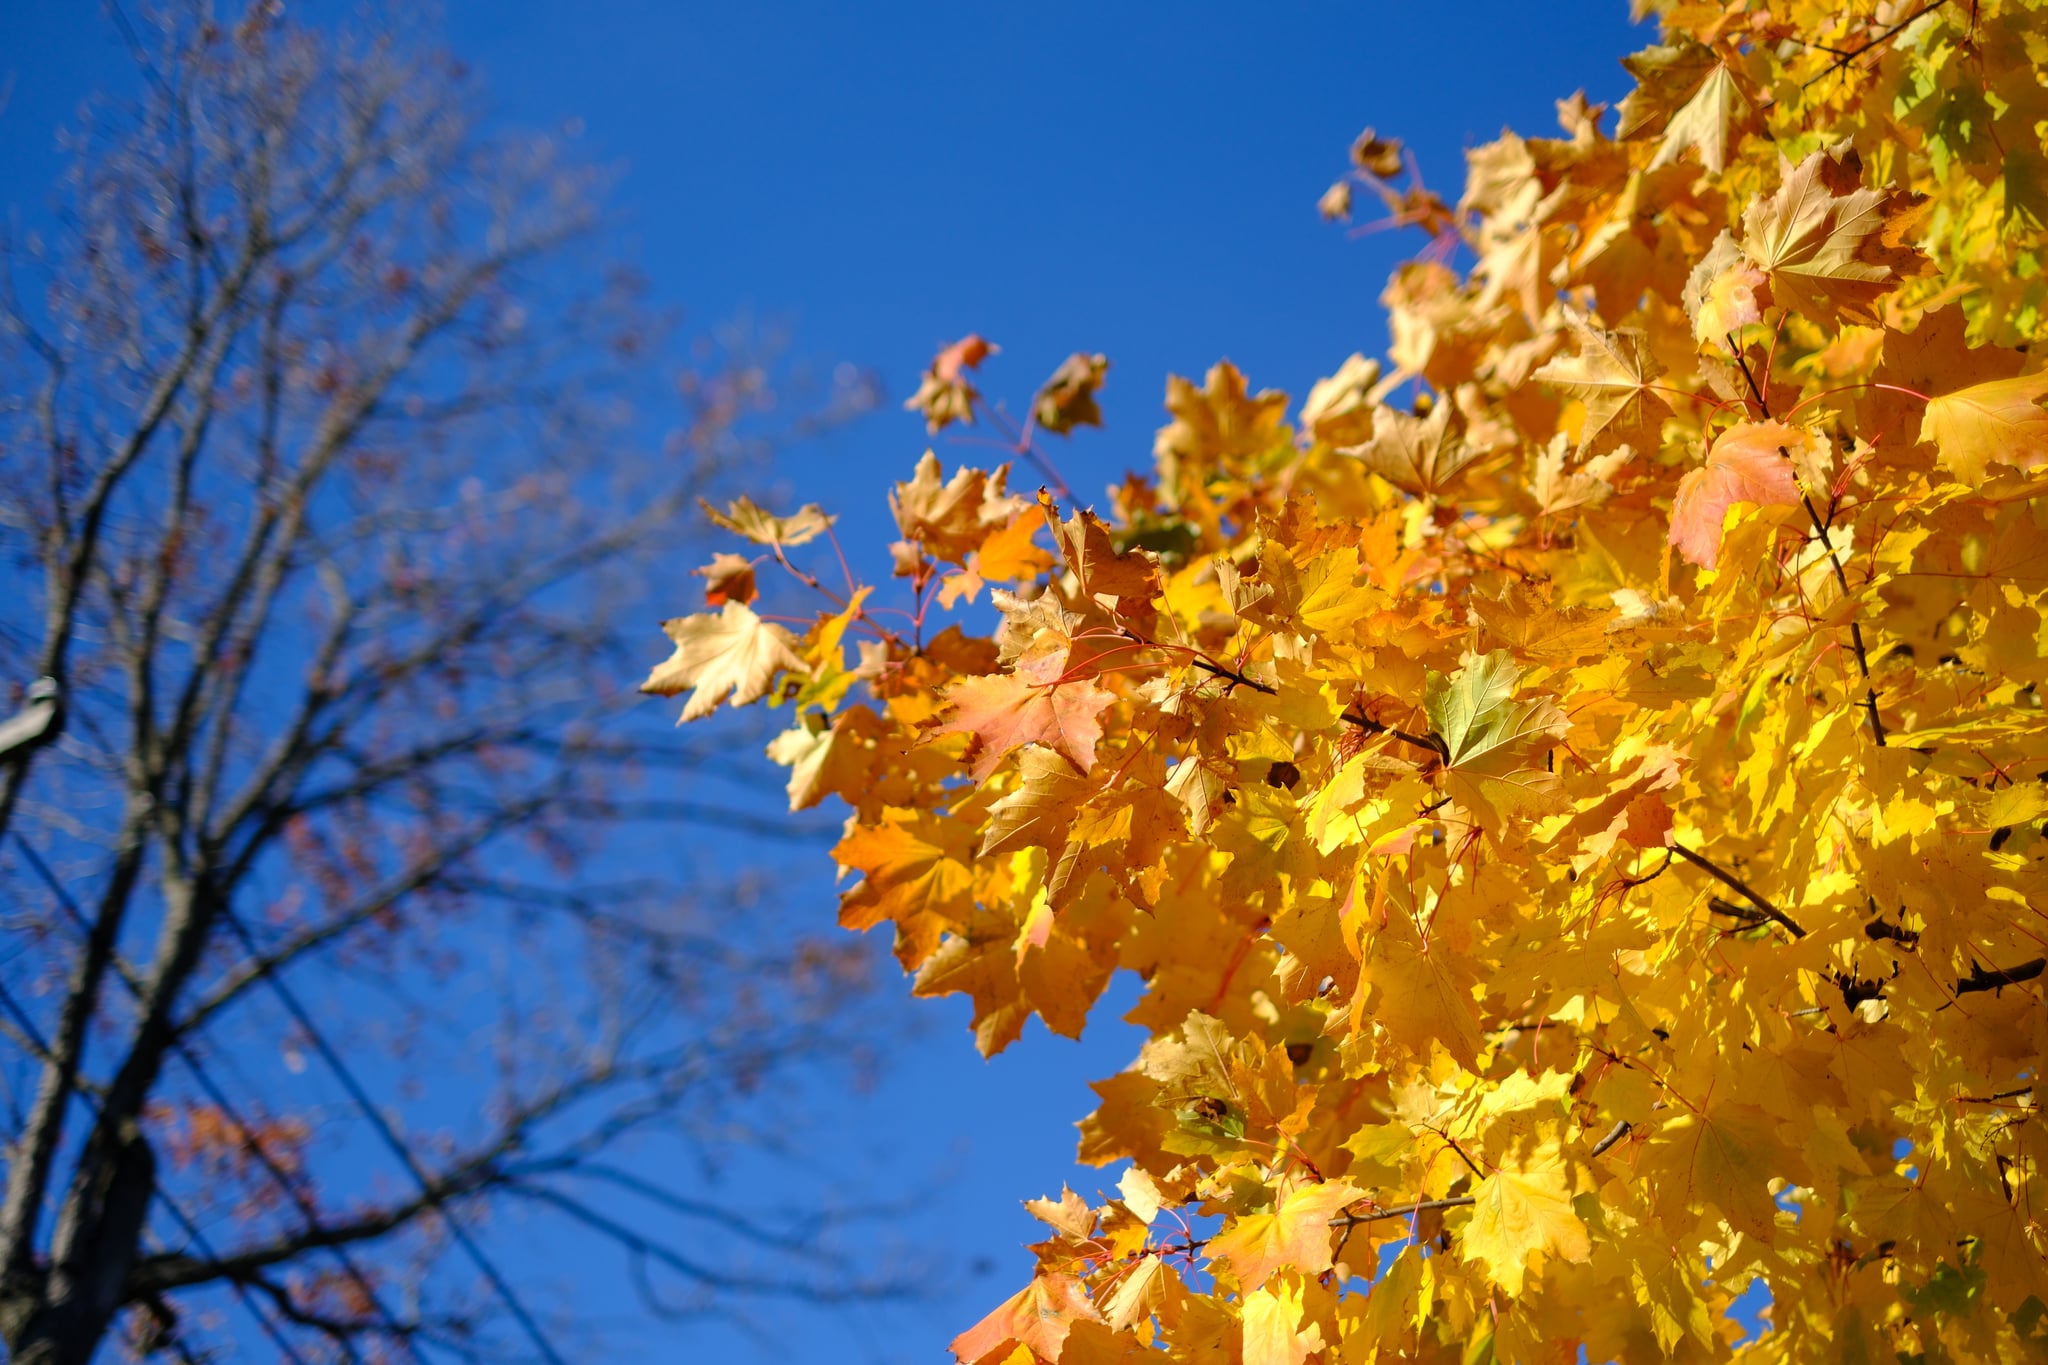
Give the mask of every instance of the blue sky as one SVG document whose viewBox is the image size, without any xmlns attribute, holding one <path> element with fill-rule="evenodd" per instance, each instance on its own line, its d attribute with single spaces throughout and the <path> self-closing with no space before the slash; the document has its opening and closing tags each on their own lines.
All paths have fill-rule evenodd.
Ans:
<svg viewBox="0 0 2048 1365">
<path fill-rule="evenodd" d="M 619 250 L 699 326 L 746 311 L 790 325 L 802 355 L 877 368 L 893 401 L 882 414 L 790 455 L 772 477 L 791 494 L 827 502 L 874 574 L 883 568 L 885 482 L 906 476 L 926 442 L 919 420 L 895 410 L 937 344 L 976 330 L 1004 347 L 985 369 L 987 391 L 1018 405 L 1070 350 L 1105 351 L 1114 365 L 1102 401 L 1108 425 L 1059 452 L 1066 479 L 1086 498 L 1148 458 L 1165 379 L 1230 356 L 1257 383 L 1299 395 L 1354 350 L 1381 353 L 1387 337 L 1377 297 L 1392 264 L 1422 244 L 1414 234 L 1353 237 L 1318 220 L 1314 205 L 1365 124 L 1408 142 L 1431 185 L 1455 198 L 1465 151 L 1510 126 L 1537 135 L 1554 130 L 1553 101 L 1578 89 L 1611 102 L 1626 86 L 1617 58 L 1651 40 L 1628 25 L 1626 0 L 1208 4 L 692 4 L 634 0 L 448 0 L 441 25 L 450 46 L 480 70 L 494 117 L 525 128 L 573 129 L 587 158 L 618 167 Z M 1038 1028 L 992 1064 L 975 1057 L 962 1001 L 913 1003 L 898 989 L 875 1008 L 874 1035 L 892 1048 L 879 1090 L 835 1104 L 815 1140 L 843 1145 L 883 1185 L 929 1189 L 925 1216 L 905 1224 L 948 1271 L 928 1303 L 846 1313 L 774 1312 L 775 1350 L 715 1325 L 645 1358 L 939 1361 L 946 1341 L 1023 1282 L 1032 1225 L 1017 1203 L 1070 1181 L 1090 1193 L 1114 1176 L 1072 1168 L 1073 1122 L 1091 1106 L 1084 1082 L 1121 1068 L 1136 1042 L 1106 1008 L 1083 1045 L 1049 1038 Z M 60 167 L 53 134 L 89 90 L 132 79 L 102 4 L 4 0 L 0 23 L 0 204 L 33 223 Z M 823 849 L 801 887 L 822 922 L 832 911 Z M 653 615 L 689 607 L 688 558 Z M 578 1248 L 559 1242 L 529 1256 L 575 1257 Z M 949 463 L 977 456 L 940 445 Z"/>
</svg>

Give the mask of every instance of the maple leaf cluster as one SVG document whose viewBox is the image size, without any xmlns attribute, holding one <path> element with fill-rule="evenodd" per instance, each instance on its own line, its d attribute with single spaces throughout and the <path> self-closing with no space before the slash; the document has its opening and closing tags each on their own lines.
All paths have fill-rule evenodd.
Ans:
<svg viewBox="0 0 2048 1365">
<path fill-rule="evenodd" d="M 953 1344 L 961 1362 L 1232 1362 L 2013 1359 L 2048 1351 L 2048 1230 L 2035 1206 L 2037 1079 L 2048 1034 L 2048 409 L 2048 238 L 2048 10 L 2037 0 L 1863 6 L 1670 0 L 1611 136 L 1583 96 L 1560 102 L 1561 138 L 1504 137 L 1472 152 L 1461 200 L 1437 200 L 1389 138 L 1362 137 L 1350 176 L 1437 239 L 1389 283 L 1387 362 L 1351 356 L 1298 409 L 1221 362 L 1199 384 L 1171 378 L 1151 476 L 1128 478 L 1097 515 L 1064 491 L 1037 438 L 1099 420 L 1105 358 L 1076 354 L 1011 426 L 967 379 L 995 350 L 978 336 L 942 349 L 914 403 L 934 429 L 982 414 L 1054 487 L 1033 499 L 1010 490 L 1010 469 L 947 471 L 931 453 L 891 493 L 899 615 L 863 585 L 836 592 L 787 553 L 831 528 L 819 508 L 778 519 L 743 501 L 715 518 L 761 551 L 702 569 L 716 613 L 668 623 L 677 651 L 646 686 L 689 695 L 685 718 L 769 696 L 793 717 L 768 752 L 789 770 L 790 807 L 845 804 L 843 924 L 888 926 L 917 995 L 967 994 L 984 1054 L 1016 1040 L 1030 1016 L 1074 1036 L 1117 971 L 1144 983 L 1129 1017 L 1152 1037 L 1081 1122 L 1080 1159 L 1123 1166 L 1111 1190 L 1030 1203 L 1049 1230 L 1033 1281 Z M 770 561 L 832 602 L 802 634 L 754 614 L 755 568 Z M 1754 1281 L 1770 1286 L 1772 1332 L 1745 1342 L 1726 1309 Z M 990 636 L 939 618 L 986 592 L 1001 622 Z"/>
</svg>

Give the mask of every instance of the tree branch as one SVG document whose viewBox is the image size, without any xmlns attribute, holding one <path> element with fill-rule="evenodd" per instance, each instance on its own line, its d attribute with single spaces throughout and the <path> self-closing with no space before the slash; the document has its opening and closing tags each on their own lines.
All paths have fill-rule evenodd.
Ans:
<svg viewBox="0 0 2048 1365">
<path fill-rule="evenodd" d="M 1805 937 L 1806 930 L 1744 882 L 1702 855 L 1674 841 L 1670 846 L 1677 856 L 1717 879 L 1724 885 L 1744 896 L 1768 919 L 1789 931 L 1795 939 Z"/>
<path fill-rule="evenodd" d="M 1471 1195 L 1445 1198 L 1420 1200 L 1402 1205 L 1359 1213 L 1345 1213 L 1330 1220 L 1331 1227 L 1349 1227 L 1388 1219 L 1407 1218 L 1423 1213 L 1472 1206 L 1476 1201 Z"/>
</svg>

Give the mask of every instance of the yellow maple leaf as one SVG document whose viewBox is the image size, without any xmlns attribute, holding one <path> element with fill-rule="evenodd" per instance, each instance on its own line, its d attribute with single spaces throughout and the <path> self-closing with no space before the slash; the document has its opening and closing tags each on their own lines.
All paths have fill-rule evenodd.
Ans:
<svg viewBox="0 0 2048 1365">
<path fill-rule="evenodd" d="M 1733 140 L 1753 110 L 1727 65 L 1709 47 L 1691 40 L 1653 47 L 1623 59 L 1623 64 L 1640 82 L 1622 103 L 1617 137 L 1624 140 L 1657 136 L 1661 138 L 1651 169 L 1671 163 L 1688 149 L 1697 150 L 1703 168 L 1715 174 L 1725 170 Z"/>
<path fill-rule="evenodd" d="M 1742 328 L 1761 321 L 1771 301 L 1768 277 L 1744 255 L 1731 233 L 1723 229 L 1706 255 L 1695 264 L 1685 284 L 1684 305 L 1694 324 L 1694 339 L 1701 345 L 1725 346 L 1727 338 Z"/>
<path fill-rule="evenodd" d="M 1803 1173 L 1803 1162 L 1779 1137 L 1777 1121 L 1756 1105 L 1737 1102 L 1698 1112 L 1669 1116 L 1646 1145 L 1640 1169 L 1656 1181 L 1655 1198 L 1659 1211 L 1676 1222 L 1689 1219 L 1688 1209 L 1696 1200 L 1710 1204 L 1738 1231 L 1768 1242 L 1774 1233 L 1777 1208 L 1768 1184 L 1774 1178 L 1795 1178 Z"/>
<path fill-rule="evenodd" d="M 1171 1314 L 1187 1293 L 1177 1273 L 1155 1252 L 1139 1256 L 1105 1299 L 1102 1310 L 1106 1322 L 1116 1331 L 1124 1331 L 1155 1316 Z"/>
<path fill-rule="evenodd" d="M 1686 150 L 1695 150 L 1706 170 L 1717 172 L 1726 167 L 1731 138 L 1736 137 L 1752 108 L 1727 64 L 1716 62 L 1691 97 L 1671 117 L 1649 169 L 1653 170 L 1677 160 Z"/>
<path fill-rule="evenodd" d="M 762 620 L 744 603 L 729 600 L 717 616 L 703 615 L 670 619 L 661 624 L 676 648 L 671 658 L 654 667 L 639 689 L 644 693 L 669 696 L 694 688 L 679 721 L 689 721 L 708 715 L 730 696 L 732 705 L 746 705 L 766 695 L 776 674 L 782 670 L 803 671 L 806 665 L 795 649 L 796 641 L 784 627 Z"/>
<path fill-rule="evenodd" d="M 1064 1234 L 1077 1239 L 1087 1239 L 1093 1233 L 1096 1217 L 1086 1200 L 1063 1184 L 1060 1199 L 1042 1198 L 1024 1201 L 1024 1207 L 1036 1218 Z"/>
<path fill-rule="evenodd" d="M 1323 1344 L 1319 1325 L 1312 1323 L 1307 1331 L 1302 1331 L 1303 1291 L 1300 1284 L 1282 1277 L 1244 1295 L 1241 1306 L 1243 1325 L 1242 1365 L 1303 1365 L 1310 1355 L 1320 1350 Z"/>
<path fill-rule="evenodd" d="M 1510 1296 L 1521 1294 L 1530 1256 L 1546 1255 L 1569 1261 L 1584 1261 L 1592 1252 L 1588 1229 L 1572 1208 L 1570 1180 L 1554 1141 L 1539 1150 L 1520 1166 L 1496 1168 L 1474 1187 L 1472 1215 L 1457 1235 L 1462 1258 L 1487 1262 L 1489 1278 Z"/>
<path fill-rule="evenodd" d="M 1430 1058 L 1432 1044 L 1440 1045 L 1454 1060 L 1469 1066 L 1484 1042 L 1471 1004 L 1469 971 L 1452 960 L 1447 944 L 1422 944 L 1404 920 L 1391 932 L 1382 932 L 1374 938 L 1370 956 L 1361 967 L 1361 988 L 1354 1000 L 1354 1017 L 1365 1019 L 1366 987 L 1370 987 L 1370 1019 L 1385 1029 L 1392 1042 L 1420 1060 Z"/>
<path fill-rule="evenodd" d="M 1853 150 L 1839 157 L 1817 150 L 1796 165 L 1784 164 L 1776 193 L 1751 204 L 1744 214 L 1743 252 L 1770 280 L 1774 301 L 1817 322 L 1878 322 L 1874 303 L 1908 278 L 1925 272 L 1929 259 L 1905 240 L 1924 207 L 1925 197 L 1901 190 L 1861 188 L 1861 164 Z"/>
<path fill-rule="evenodd" d="M 950 479 L 942 478 L 942 465 L 929 449 L 919 460 L 911 480 L 894 485 L 888 502 L 902 535 L 939 559 L 962 564 L 987 538 L 991 530 L 1005 527 L 1029 505 L 1025 499 L 1006 492 L 1007 464 L 989 472 L 969 467 L 957 468 Z"/>
<path fill-rule="evenodd" d="M 1162 488 L 1185 505 L 1190 516 L 1212 530 L 1218 516 L 1206 486 L 1213 475 L 1240 475 L 1262 456 L 1285 448 L 1283 433 L 1287 402 L 1286 394 L 1266 389 L 1252 395 L 1244 375 L 1226 360 L 1211 368 L 1201 389 L 1177 374 L 1168 378 L 1166 406 L 1175 419 L 1156 433 L 1154 449 Z"/>
<path fill-rule="evenodd" d="M 1282 1197 L 1273 1212 L 1239 1215 L 1228 1227 L 1209 1241 L 1208 1254 L 1227 1263 L 1243 1289 L 1255 1289 L 1277 1270 L 1286 1267 L 1314 1277 L 1331 1268 L 1331 1218 L 1340 1210 L 1364 1196 L 1364 1191 L 1340 1181 L 1306 1185 Z"/>
<path fill-rule="evenodd" d="M 714 523 L 757 543 L 779 547 L 799 546 L 813 540 L 833 524 L 834 518 L 828 515 L 816 504 L 808 504 L 789 516 L 776 516 L 767 512 L 745 496 L 740 496 L 722 512 L 700 498 L 700 506 Z"/>
<path fill-rule="evenodd" d="M 1520 671 L 1509 651 L 1499 650 L 1483 656 L 1469 656 L 1454 675 L 1431 674 L 1424 693 L 1424 709 L 1441 744 L 1446 789 L 1489 828 L 1498 829 L 1505 814 L 1550 805 L 1558 790 L 1557 776 L 1535 762 L 1536 749 L 1564 733 L 1567 723 L 1563 713 L 1550 699 L 1513 700 Z"/>
<path fill-rule="evenodd" d="M 1357 459 L 1365 468 L 1401 490 L 1421 497 L 1440 497 L 1464 469 L 1478 459 L 1482 451 L 1465 440 L 1453 421 L 1453 407 L 1448 403 L 1438 403 L 1426 417 L 1415 417 L 1382 406 L 1374 411 L 1373 438 L 1361 446 L 1345 448 L 1344 453 Z"/>
<path fill-rule="evenodd" d="M 874 713 L 865 706 L 854 706 L 832 718 L 816 712 L 807 713 L 794 728 L 777 736 L 767 747 L 768 758 L 790 769 L 786 787 L 791 812 L 815 807 L 829 793 L 857 799 L 864 781 L 880 757 L 876 742 L 884 730 Z"/>
<path fill-rule="evenodd" d="M 1416 1343 L 1419 1330 L 1433 1317 L 1435 1265 L 1425 1261 L 1421 1248 L 1411 1245 L 1404 1247 L 1372 1285 L 1369 1296 L 1348 1295 L 1339 1303 L 1339 1328 L 1342 1340 L 1342 1360 L 1397 1360 L 1409 1353 L 1401 1348 Z"/>
<path fill-rule="evenodd" d="M 2036 469 L 2048 464 L 2048 370 L 2032 374 L 1979 383 L 1933 398 L 1927 405 L 1918 439 L 1935 443 L 1943 465 L 1964 482 L 1973 485 L 1983 482 L 1989 462 L 1997 461 L 2023 469 Z"/>
<path fill-rule="evenodd" d="M 1372 432 L 1373 393 L 1381 378 L 1381 363 L 1360 353 L 1352 353 L 1332 376 L 1317 381 L 1311 388 L 1300 412 L 1301 425 L 1318 441 L 1333 446 L 1353 445 L 1370 439 Z"/>
<path fill-rule="evenodd" d="M 1155 1180 L 1141 1167 L 1133 1165 L 1119 1178 L 1118 1187 L 1124 1207 L 1144 1223 L 1150 1224 L 1169 1201 Z"/>
<path fill-rule="evenodd" d="M 1180 461 L 1199 467 L 1227 466 L 1272 449 L 1279 436 L 1286 409 L 1286 395 L 1268 389 L 1252 395 L 1244 375 L 1226 360 L 1211 367 L 1201 388 L 1178 376 L 1169 379 L 1166 405 L 1177 420 L 1157 433 L 1154 452 L 1163 462 Z"/>
<path fill-rule="evenodd" d="M 964 924 L 949 925 L 942 941 L 922 961 L 917 961 L 912 993 L 921 998 L 963 994 L 972 1000 L 972 1024 L 977 1050 L 984 1058 L 996 1055 L 1018 1039 L 1034 1008 L 1024 1000 L 1014 943 L 1017 925 L 1008 912 L 973 910 Z M 899 948 L 899 961 L 909 961 Z"/>
<path fill-rule="evenodd" d="M 1657 376 L 1640 331 L 1605 332 L 1578 313 L 1567 313 L 1578 349 L 1575 355 L 1554 359 L 1535 371 L 1531 377 L 1554 385 L 1583 404 L 1586 417 L 1578 437 L 1582 452 L 1592 446 L 1596 437 L 1613 425 L 1617 439 L 1654 445 L 1657 425 L 1668 405 L 1650 382 Z"/>
<path fill-rule="evenodd" d="M 1303 572 L 1301 598 L 1297 613 L 1302 623 L 1318 633 L 1328 635 L 1341 633 L 1383 605 L 1385 596 L 1368 581 L 1362 581 L 1359 554 L 1355 547 L 1347 546 L 1317 557 Z"/>
<path fill-rule="evenodd" d="M 1034 745 L 1025 749 L 1020 759 L 1018 786 L 991 806 L 979 853 L 985 857 L 1022 847 L 1037 846 L 1056 852 L 1066 840 L 1066 832 L 1092 785 L 1075 773 L 1070 763 L 1053 749 Z"/>
</svg>

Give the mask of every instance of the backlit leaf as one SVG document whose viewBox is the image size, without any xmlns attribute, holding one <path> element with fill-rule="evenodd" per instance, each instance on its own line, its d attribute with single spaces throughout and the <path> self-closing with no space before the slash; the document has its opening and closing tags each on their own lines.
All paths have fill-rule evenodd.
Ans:
<svg viewBox="0 0 2048 1365">
<path fill-rule="evenodd" d="M 762 620 L 744 603 L 728 600 L 719 615 L 678 618 L 663 622 L 663 628 L 676 647 L 671 658 L 654 667 L 639 690 L 668 697 L 689 689 L 692 693 L 679 718 L 687 722 L 709 714 L 729 698 L 733 705 L 745 705 L 766 695 L 775 676 L 783 670 L 804 671 L 805 664 L 795 651 L 795 641 L 784 627 Z"/>
<path fill-rule="evenodd" d="M 2048 465 L 2048 370 L 2032 374 L 1977 384 L 1936 397 L 1927 404 L 1919 439 L 1935 442 L 1943 464 L 1961 480 L 1973 485 L 1983 481 L 1990 463 L 1995 461 L 2028 470 Z"/>
<path fill-rule="evenodd" d="M 1329 1268 L 1332 1235 L 1330 1219 L 1341 1210 L 1362 1197 L 1363 1191 L 1343 1182 L 1306 1185 L 1284 1196 L 1272 1212 L 1241 1215 L 1209 1242 L 1209 1254 L 1227 1263 L 1243 1288 L 1255 1289 L 1279 1268 L 1290 1268 L 1313 1277 Z"/>
<path fill-rule="evenodd" d="M 1761 506 L 1798 505 L 1799 490 L 1789 449 L 1808 440 L 1803 430 L 1780 423 L 1742 423 L 1719 435 L 1710 450 L 1704 467 L 1690 471 L 1680 480 L 1674 501 L 1669 540 L 1687 559 L 1705 569 L 1718 564 L 1725 512 L 1733 504 L 1746 503 Z"/>
</svg>

